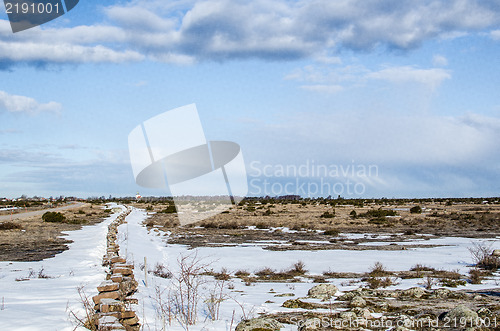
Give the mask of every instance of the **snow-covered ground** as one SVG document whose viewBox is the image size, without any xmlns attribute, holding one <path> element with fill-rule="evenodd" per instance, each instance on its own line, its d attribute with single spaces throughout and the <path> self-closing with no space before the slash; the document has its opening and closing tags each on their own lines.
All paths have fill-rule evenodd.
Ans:
<svg viewBox="0 0 500 331">
<path fill-rule="evenodd" d="M 167 302 L 169 291 L 173 291 L 172 279 L 161 278 L 149 273 L 159 262 L 176 275 L 178 269 L 177 260 L 181 255 L 194 254 L 216 272 L 224 268 L 233 273 L 238 270 L 254 272 L 265 267 L 270 267 L 278 271 L 288 268 L 299 260 L 303 261 L 311 274 L 321 274 L 325 271 L 344 272 L 367 272 L 375 262 L 380 262 L 389 270 L 408 270 L 416 264 L 421 264 L 439 269 L 458 270 L 465 274 L 472 262 L 468 248 L 475 242 L 481 241 L 500 249 L 500 243 L 495 239 L 444 238 L 415 241 L 419 243 L 441 245 L 434 248 L 420 248 L 396 251 L 365 250 L 361 251 L 328 250 L 320 251 L 276 251 L 264 250 L 262 242 L 226 247 L 204 247 L 191 251 L 185 246 L 168 244 L 168 237 L 157 229 L 147 230 L 141 223 L 148 216 L 144 211 L 134 209 L 126 219 L 127 223 L 120 226 L 118 241 L 122 254 L 135 264 L 135 276 L 139 284 L 138 292 L 134 296 L 140 303 L 134 306 L 144 330 L 166 330 L 179 331 L 185 329 L 174 319 L 169 323 L 168 314 L 160 313 L 159 301 Z M 105 248 L 107 226 L 118 214 L 114 214 L 104 222 L 69 233 L 68 238 L 74 241 L 68 250 L 53 258 L 38 262 L 0 262 L 0 330 L 72 330 L 74 325 L 69 317 L 70 311 L 82 315 L 82 309 L 77 290 L 78 286 L 85 286 L 88 296 L 96 295 L 96 286 L 104 279 L 105 271 L 101 264 Z M 301 283 L 255 283 L 248 286 L 238 279 L 229 280 L 221 307 L 219 320 L 212 322 L 208 316 L 206 295 L 214 286 L 214 277 L 205 277 L 206 282 L 200 288 L 201 297 L 197 325 L 190 327 L 192 331 L 211 330 L 230 330 L 231 324 L 233 329 L 244 315 L 248 317 L 261 312 L 283 311 L 281 304 L 291 297 L 276 297 L 280 294 L 294 293 L 296 297 L 304 296 L 313 285 L 310 281 Z M 330 279 L 342 291 L 355 289 L 359 284 L 349 284 L 349 279 Z M 420 285 L 421 279 L 404 279 L 392 288 L 407 288 Z M 480 285 L 466 285 L 470 289 L 490 288 L 498 285 L 493 278 Z M 53 278 L 45 279 L 33 278 L 23 281 L 15 281 L 28 277 L 31 269 L 35 275 L 43 268 L 43 273 Z M 347 238 L 357 239 L 364 235 L 341 234 Z M 372 238 L 386 239 L 390 237 L 381 235 L 368 235 Z M 291 326 L 287 326 L 285 330 L 297 330 Z M 162 296 L 157 294 L 158 290 L 163 291 Z"/>
<path fill-rule="evenodd" d="M 73 241 L 69 246 L 69 250 L 63 252 L 52 258 L 37 262 L 0 262 L 0 330 L 74 330 L 76 324 L 68 317 L 72 311 L 81 317 L 84 313 L 77 288 L 83 285 L 86 293 L 90 296 L 97 295 L 97 287 L 104 278 L 106 269 L 101 265 L 106 248 L 106 236 L 108 224 L 117 217 L 119 213 L 115 213 L 102 222 L 92 226 L 86 226 L 79 230 L 67 232 L 67 238 Z M 51 278 L 37 278 L 43 268 L 42 274 Z"/>
</svg>

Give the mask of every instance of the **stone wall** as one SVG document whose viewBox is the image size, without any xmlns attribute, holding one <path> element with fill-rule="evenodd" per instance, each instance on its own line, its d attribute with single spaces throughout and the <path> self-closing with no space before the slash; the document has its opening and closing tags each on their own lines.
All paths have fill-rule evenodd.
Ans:
<svg viewBox="0 0 500 331">
<path fill-rule="evenodd" d="M 138 331 L 140 328 L 139 320 L 134 311 L 129 308 L 131 304 L 137 303 L 137 299 L 129 297 L 136 292 L 138 285 L 133 273 L 134 265 L 127 262 L 125 258 L 119 255 L 119 246 L 117 242 L 118 230 L 118 226 L 126 222 L 125 218 L 130 214 L 132 208 L 128 208 L 127 211 L 120 215 L 108 226 L 107 243 L 107 251 L 103 258 L 103 265 L 109 268 L 105 279 L 97 288 L 99 294 L 92 298 L 95 305 L 97 328 L 99 330 L 117 330 Z"/>
</svg>

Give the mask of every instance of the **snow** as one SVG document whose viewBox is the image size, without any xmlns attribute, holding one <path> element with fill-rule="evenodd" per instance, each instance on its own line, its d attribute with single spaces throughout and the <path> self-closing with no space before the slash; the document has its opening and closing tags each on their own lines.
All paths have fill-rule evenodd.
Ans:
<svg viewBox="0 0 500 331">
<path fill-rule="evenodd" d="M 101 265 L 106 246 L 106 236 L 108 224 L 117 217 L 117 213 L 109 216 L 104 222 L 91 226 L 86 226 L 79 230 L 67 232 L 67 239 L 75 241 L 69 245 L 69 249 L 51 258 L 36 262 L 0 262 L 0 330 L 74 330 L 76 325 L 69 317 L 71 310 L 81 317 L 84 313 L 77 289 L 77 287 L 84 286 L 86 294 L 90 297 L 97 294 L 97 287 L 103 280 L 105 276 L 105 268 Z M 35 271 L 35 277 L 43 267 L 43 273 L 51 278 L 32 278 L 22 281 L 16 281 L 16 279 L 27 279 L 31 270 Z"/>
<path fill-rule="evenodd" d="M 137 313 L 144 330 L 163 330 L 180 331 L 185 329 L 175 319 L 169 323 L 168 316 L 160 313 L 157 289 L 164 291 L 161 300 L 166 300 L 168 292 L 173 290 L 173 281 L 156 276 L 149 272 L 159 263 L 174 274 L 178 272 L 177 260 L 180 255 L 194 254 L 216 272 L 224 268 L 233 273 L 239 270 L 245 270 L 252 273 L 264 267 L 270 267 L 278 271 L 287 269 L 299 260 L 304 262 L 310 274 L 321 274 L 326 271 L 341 272 L 367 272 L 376 261 L 380 262 L 389 270 L 408 270 L 417 263 L 438 269 L 455 270 L 465 274 L 472 262 L 468 248 L 472 246 L 472 242 L 484 242 L 500 250 L 499 240 L 461 238 L 453 237 L 421 239 L 403 242 L 404 244 L 419 243 L 440 245 L 434 248 L 418 248 L 394 251 L 366 250 L 271 251 L 263 249 L 265 241 L 225 247 L 202 247 L 191 251 L 187 246 L 168 244 L 168 237 L 157 229 L 149 230 L 141 224 L 148 216 L 145 211 L 133 209 L 125 224 L 120 225 L 118 239 L 122 255 L 127 257 L 128 262 L 135 264 L 134 275 L 140 286 L 134 296 L 140 304 L 131 306 Z M 74 330 L 74 325 L 69 317 L 70 310 L 83 317 L 83 312 L 77 290 L 77 286 L 84 286 L 89 297 L 98 293 L 96 288 L 105 278 L 105 268 L 101 266 L 102 257 L 105 252 L 107 225 L 118 216 L 114 214 L 101 223 L 68 233 L 68 238 L 74 241 L 68 250 L 53 258 L 38 262 L 0 262 L 0 330 Z M 225 300 L 221 303 L 220 320 L 212 322 L 208 317 L 205 302 L 206 295 L 213 287 L 215 278 L 207 276 L 201 290 L 200 311 L 197 324 L 188 329 L 195 331 L 208 330 L 229 330 L 232 324 L 233 329 L 243 316 L 256 316 L 260 312 L 291 311 L 281 307 L 282 303 L 288 299 L 306 296 L 308 290 L 315 285 L 309 278 L 300 283 L 254 283 L 248 286 L 239 279 L 230 279 L 231 287 L 225 290 Z M 363 284 L 355 279 L 328 279 L 342 291 L 352 290 Z M 398 284 L 388 289 L 421 286 L 422 279 L 398 279 Z M 43 266 L 45 274 L 54 278 L 44 279 L 32 278 L 25 281 L 16 281 L 16 278 L 27 278 L 30 269 L 38 272 Z M 365 234 L 346 234 L 341 237 L 352 239 L 368 238 L 389 239 L 391 235 Z M 465 285 L 472 290 L 496 287 L 496 279 L 491 279 L 480 285 Z M 295 297 L 275 297 L 285 293 L 294 293 Z M 292 326 L 286 326 L 285 330 L 297 330 Z M 369 244 L 389 244 L 382 241 Z"/>
</svg>

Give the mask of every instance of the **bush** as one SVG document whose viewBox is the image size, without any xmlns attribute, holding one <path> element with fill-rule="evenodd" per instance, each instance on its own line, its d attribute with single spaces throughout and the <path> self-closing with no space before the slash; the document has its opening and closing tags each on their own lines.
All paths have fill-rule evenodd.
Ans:
<svg viewBox="0 0 500 331">
<path fill-rule="evenodd" d="M 474 263 L 477 267 L 495 271 L 500 267 L 500 260 L 499 256 L 493 255 L 493 249 L 489 246 L 484 243 L 480 243 L 474 242 L 472 247 L 467 248 L 471 254 Z"/>
<path fill-rule="evenodd" d="M 380 225 L 382 224 L 386 224 L 388 223 L 386 218 L 384 217 L 379 217 L 371 219 L 368 222 L 372 224 Z"/>
<path fill-rule="evenodd" d="M 395 216 L 398 214 L 393 210 L 388 210 L 379 209 L 375 210 L 370 210 L 365 213 L 358 215 L 361 217 L 367 217 L 380 218 L 388 216 Z"/>
<path fill-rule="evenodd" d="M 393 285 L 397 285 L 397 281 L 396 283 L 395 280 L 390 277 L 381 278 L 379 277 L 370 277 L 362 279 L 367 282 L 369 288 L 372 289 L 376 289 L 381 287 L 383 288 L 388 287 Z"/>
<path fill-rule="evenodd" d="M 339 230 L 335 229 L 329 229 L 325 231 L 324 230 L 323 235 L 335 236 L 338 236 L 340 232 Z"/>
<path fill-rule="evenodd" d="M 334 218 L 335 216 L 335 211 L 334 211 L 331 213 L 328 211 L 324 212 L 320 217 L 321 218 Z"/>
<path fill-rule="evenodd" d="M 301 261 L 299 261 L 292 265 L 292 266 L 289 271 L 291 273 L 295 275 L 303 275 L 307 273 L 308 271 L 306 268 L 305 263 Z"/>
<path fill-rule="evenodd" d="M 176 209 L 175 205 L 169 205 L 169 206 L 161 211 L 160 212 L 160 213 L 164 213 L 169 214 L 178 212 L 176 210 Z"/>
<path fill-rule="evenodd" d="M 357 217 L 357 214 L 355 210 L 352 210 L 349 215 L 354 219 L 358 218 Z"/>
<path fill-rule="evenodd" d="M 470 269 L 469 272 L 470 280 L 472 284 L 481 284 L 484 279 L 486 275 L 487 274 L 483 271 L 477 268 L 472 268 L 474 269 Z"/>
<path fill-rule="evenodd" d="M 58 212 L 47 212 L 42 215 L 42 220 L 45 222 L 58 223 L 62 223 L 66 221 L 66 218 L 62 213 Z"/>
<path fill-rule="evenodd" d="M 381 262 L 376 262 L 371 268 L 369 273 L 368 274 L 369 276 L 376 277 L 387 276 L 392 274 L 392 273 L 386 270 L 386 269 Z"/>
<path fill-rule="evenodd" d="M 422 209 L 421 207 L 417 205 L 418 206 L 415 206 L 411 208 L 410 209 L 410 213 L 416 214 L 420 214 L 422 213 Z"/>
<path fill-rule="evenodd" d="M 18 224 L 11 222 L 3 222 L 5 223 L 0 223 L 0 230 L 7 230 L 18 229 L 22 229 L 22 226 Z"/>
</svg>

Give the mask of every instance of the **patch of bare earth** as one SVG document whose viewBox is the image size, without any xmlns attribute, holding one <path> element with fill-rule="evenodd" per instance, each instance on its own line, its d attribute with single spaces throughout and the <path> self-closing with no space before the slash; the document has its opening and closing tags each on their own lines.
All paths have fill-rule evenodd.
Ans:
<svg viewBox="0 0 500 331">
<path fill-rule="evenodd" d="M 64 238 L 62 231 L 79 230 L 82 226 L 95 224 L 101 222 L 105 217 L 109 215 L 109 211 L 102 210 L 102 206 L 87 204 L 77 208 L 59 211 L 66 217 L 65 223 L 49 223 L 43 221 L 41 216 L 33 216 L 26 218 L 13 219 L 12 221 L 8 221 L 0 222 L 0 261 L 37 261 L 52 257 L 68 249 L 67 244 L 72 242 Z M 8 225 L 2 227 L 2 224 Z"/>
</svg>

